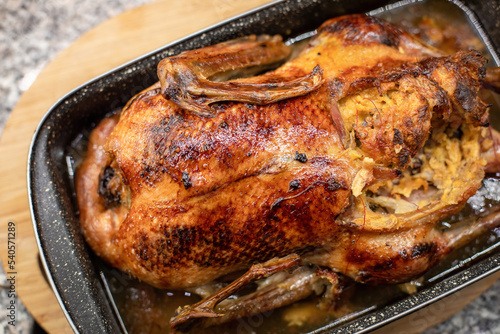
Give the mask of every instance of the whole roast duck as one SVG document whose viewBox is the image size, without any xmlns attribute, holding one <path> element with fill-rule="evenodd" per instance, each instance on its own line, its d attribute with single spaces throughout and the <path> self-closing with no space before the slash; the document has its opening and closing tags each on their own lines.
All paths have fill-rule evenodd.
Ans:
<svg viewBox="0 0 500 334">
<path fill-rule="evenodd" d="M 488 107 L 479 97 L 478 91 L 486 84 L 485 59 L 476 51 L 461 51 L 448 56 L 383 20 L 365 15 L 349 15 L 326 21 L 300 53 L 289 60 L 290 50 L 278 36 L 250 36 L 166 58 L 158 64 L 159 83 L 134 96 L 119 115 L 103 120 L 91 134 L 88 154 L 77 175 L 77 192 L 82 230 L 89 245 L 106 262 L 156 287 L 173 289 L 205 287 L 218 278 L 235 272 L 248 271 L 231 283 L 208 293 L 200 303 L 179 309 L 170 326 L 183 331 L 194 325 L 209 325 L 285 305 L 324 289 L 333 299 L 342 276 L 363 283 L 378 284 L 406 282 L 420 276 L 468 239 L 499 225 L 496 211 L 449 231 L 438 228 L 438 222 L 460 211 L 468 200 L 480 187 L 486 172 L 498 172 L 497 133 L 488 126 Z M 246 298 L 224 300 L 230 295 L 250 282 L 281 273 L 279 284 L 266 284 Z M 269 66 L 283 61 L 282 65 L 263 74 L 230 79 L 237 69 Z M 488 71 L 490 87 L 499 76 L 495 69 Z"/>
</svg>

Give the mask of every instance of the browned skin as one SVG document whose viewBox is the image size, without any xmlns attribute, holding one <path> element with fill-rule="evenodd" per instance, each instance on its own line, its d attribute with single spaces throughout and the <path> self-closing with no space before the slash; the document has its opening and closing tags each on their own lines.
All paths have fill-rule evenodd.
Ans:
<svg viewBox="0 0 500 334">
<path fill-rule="evenodd" d="M 484 126 L 487 122 L 487 108 L 477 96 L 484 74 L 484 59 L 473 50 L 446 57 L 417 41 L 401 30 L 378 19 L 355 14 L 325 22 L 299 56 L 275 70 L 259 76 L 221 83 L 211 82 L 206 77 L 217 72 L 260 63 L 252 50 L 238 51 L 238 42 L 184 53 L 159 65 L 160 83 L 135 96 L 125 108 L 112 132 L 113 121 L 105 121 L 93 131 L 88 157 L 76 177 L 82 227 L 86 238 L 94 251 L 112 265 L 152 285 L 163 288 L 182 288 L 200 285 L 237 270 L 247 269 L 253 264 L 295 253 L 306 263 L 327 267 L 361 282 L 396 283 L 418 277 L 451 251 L 450 237 L 434 228 L 437 221 L 458 211 L 479 187 L 484 176 Z M 216 90 L 214 103 L 203 103 L 207 93 Z M 278 54 L 283 53 L 284 46 L 272 40 Z M 276 61 L 268 53 L 261 62 Z M 231 57 L 221 60 L 226 46 Z M 200 64 L 217 56 L 206 68 Z"/>
</svg>

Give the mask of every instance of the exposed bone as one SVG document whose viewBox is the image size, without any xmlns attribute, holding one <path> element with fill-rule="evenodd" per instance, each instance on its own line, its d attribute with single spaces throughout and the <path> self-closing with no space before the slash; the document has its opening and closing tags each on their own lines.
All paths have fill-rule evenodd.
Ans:
<svg viewBox="0 0 500 334">
<path fill-rule="evenodd" d="M 266 104 L 306 94 L 318 88 L 322 81 L 322 71 L 318 66 L 310 73 L 303 76 L 294 76 L 278 82 L 252 83 L 234 81 L 220 82 L 213 82 L 207 79 L 211 76 L 220 72 L 253 66 L 267 65 L 284 60 L 290 53 L 290 49 L 283 43 L 281 37 L 264 35 L 258 36 L 253 35 L 197 50 L 188 51 L 176 56 L 163 59 L 158 66 L 158 75 L 160 79 L 162 94 L 181 107 L 200 116 L 209 117 L 214 116 L 214 110 L 210 107 L 211 103 L 223 101 L 234 101 L 258 104 Z"/>
</svg>

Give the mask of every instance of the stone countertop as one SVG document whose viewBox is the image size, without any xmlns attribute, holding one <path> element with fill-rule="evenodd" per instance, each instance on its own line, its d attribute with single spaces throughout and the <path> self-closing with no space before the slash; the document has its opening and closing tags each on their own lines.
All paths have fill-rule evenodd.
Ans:
<svg viewBox="0 0 500 334">
<path fill-rule="evenodd" d="M 124 11 L 153 0 L 112 0 L 104 1 L 84 0 L 77 2 L 70 0 L 49 0 L 45 1 L 33 0 L 20 1 L 12 0 L 5 0 L 0 3 L 0 94 L 3 102 L 0 106 L 0 136 L 8 117 L 23 92 L 29 88 L 45 65 L 81 35 L 101 22 Z M 500 280 L 486 292 L 463 310 L 447 321 L 427 330 L 425 334 L 452 333 L 500 333 Z M 20 308 L 16 327 L 9 326 L 3 316 L 0 316 L 0 333 L 32 333 L 34 328 L 33 320 L 25 310 Z M 7 285 L 6 276 L 0 268 L 0 309 L 6 309 L 4 303 L 8 300 L 6 291 L 3 287 Z"/>
</svg>

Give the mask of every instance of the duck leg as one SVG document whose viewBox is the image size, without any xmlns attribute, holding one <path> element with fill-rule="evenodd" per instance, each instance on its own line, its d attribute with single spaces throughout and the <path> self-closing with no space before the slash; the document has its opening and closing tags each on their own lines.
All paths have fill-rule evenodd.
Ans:
<svg viewBox="0 0 500 334">
<path fill-rule="evenodd" d="M 255 292 L 233 299 L 227 299 L 221 302 L 217 307 L 217 311 L 224 315 L 217 318 L 208 318 L 204 320 L 202 326 L 207 327 L 221 324 L 232 320 L 249 316 L 259 313 L 267 312 L 293 303 L 306 298 L 311 295 L 324 293 L 327 287 L 332 286 L 332 291 L 337 291 L 331 296 L 336 297 L 340 292 L 338 278 L 337 274 L 331 272 L 329 277 L 321 276 L 320 270 L 314 267 L 302 266 L 289 273 L 283 272 L 274 275 L 262 281 L 259 281 L 259 286 Z"/>
<path fill-rule="evenodd" d="M 184 331 L 189 330 L 195 326 L 203 328 L 222 324 L 232 320 L 276 309 L 306 298 L 311 295 L 324 293 L 324 304 L 333 305 L 342 290 L 338 275 L 329 269 L 300 265 L 300 259 L 294 255 L 281 259 L 273 259 L 262 265 L 254 266 L 244 275 L 212 296 L 196 304 L 179 309 L 177 314 L 170 320 L 171 328 L 175 331 Z M 223 299 L 250 282 L 272 273 L 267 279 L 259 281 L 257 291 L 232 299 Z M 298 266 L 290 272 L 285 270 L 294 266 Z M 268 263 L 277 261 L 282 262 L 275 265 Z M 260 271 L 267 266 L 264 273 Z"/>
<path fill-rule="evenodd" d="M 223 316 L 215 311 L 216 305 L 243 287 L 257 280 L 268 277 L 279 272 L 291 269 L 300 265 L 301 261 L 300 257 L 294 253 L 283 258 L 274 258 L 264 263 L 254 265 L 242 276 L 210 297 L 203 300 L 195 304 L 186 306 L 178 309 L 175 316 L 170 320 L 170 325 L 173 330 L 187 331 L 195 324 L 197 319 L 222 317 Z"/>
</svg>

